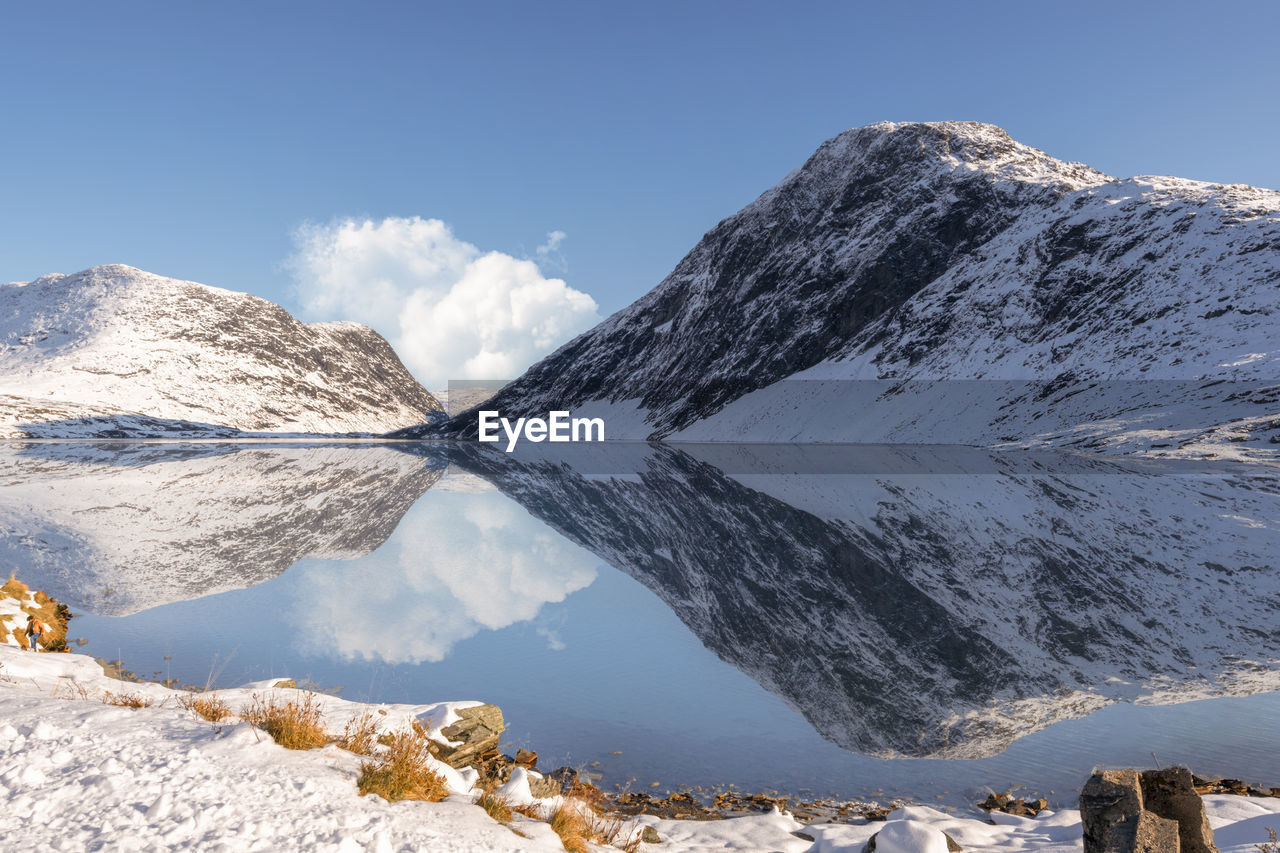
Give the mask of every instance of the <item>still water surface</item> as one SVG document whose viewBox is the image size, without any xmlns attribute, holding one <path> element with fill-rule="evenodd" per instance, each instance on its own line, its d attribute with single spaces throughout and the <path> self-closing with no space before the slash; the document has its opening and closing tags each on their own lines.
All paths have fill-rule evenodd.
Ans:
<svg viewBox="0 0 1280 853">
<path fill-rule="evenodd" d="M 696 446 L 533 447 L 516 454 L 447 445 L 15 444 L 0 453 L 0 555 L 20 577 L 72 604 L 84 650 L 150 676 L 226 686 L 275 676 L 305 679 L 354 699 L 399 702 L 473 698 L 500 704 L 508 721 L 508 744 L 538 750 L 544 769 L 566 764 L 602 773 L 602 785 L 667 790 L 699 785 L 851 797 L 907 795 L 929 802 L 963 803 L 981 789 L 1017 787 L 1069 802 L 1092 766 L 1185 762 L 1195 769 L 1279 784 L 1280 672 L 1280 477 L 1264 466 L 1105 462 L 1045 454 L 995 454 L 961 448 Z"/>
</svg>

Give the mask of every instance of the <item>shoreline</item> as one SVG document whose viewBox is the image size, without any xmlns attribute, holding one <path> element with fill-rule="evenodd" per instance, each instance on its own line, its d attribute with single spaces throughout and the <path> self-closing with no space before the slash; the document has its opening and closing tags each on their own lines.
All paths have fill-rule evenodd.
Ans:
<svg viewBox="0 0 1280 853">
<path fill-rule="evenodd" d="M 286 750 L 262 730 L 238 718 L 211 723 L 180 704 L 182 697 L 217 696 L 235 708 L 257 701 L 313 697 L 332 731 L 367 714 L 383 733 L 420 723 L 434 743 L 452 743 L 442 734 L 479 702 L 441 702 L 424 705 L 370 705 L 265 682 L 195 694 L 152 683 L 111 680 L 91 657 L 70 653 L 34 653 L 8 645 L 0 649 L 0 798 L 0 838 L 35 819 L 61 840 L 52 849 L 76 849 L 136 839 L 144 848 L 224 845 L 230 849 L 264 842 L 274 849 L 387 850 L 565 850 L 546 816 L 565 807 L 590 810 L 588 789 L 578 789 L 579 800 L 545 793 L 545 776 L 517 764 L 500 786 L 481 786 L 482 773 L 472 768 L 460 770 L 434 758 L 431 765 L 445 778 L 449 793 L 439 802 L 388 802 L 377 795 L 359 796 L 356 783 L 366 759 L 333 743 L 307 750 Z M 922 805 L 894 805 L 872 816 L 847 812 L 840 822 L 802 821 L 797 806 L 759 795 L 721 804 L 744 810 L 700 820 L 640 813 L 633 816 L 601 816 L 618 827 L 615 846 L 592 842 L 582 850 L 777 850 L 786 853 L 860 853 L 868 838 L 892 825 L 956 839 L 967 850 L 1079 850 L 1080 816 L 1075 810 L 1041 810 L 1032 818 L 1003 812 L 951 814 Z M 1225 853 L 1254 853 L 1253 843 L 1266 841 L 1265 825 L 1280 826 L 1280 799 L 1208 794 L 1204 799 Z M 496 820 L 481 803 L 485 790 L 496 793 L 515 809 L 509 820 Z"/>
</svg>

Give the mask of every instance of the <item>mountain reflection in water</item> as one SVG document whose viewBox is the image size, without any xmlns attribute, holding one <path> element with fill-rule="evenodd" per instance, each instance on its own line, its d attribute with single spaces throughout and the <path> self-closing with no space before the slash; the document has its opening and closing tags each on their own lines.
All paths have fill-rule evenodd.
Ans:
<svg viewBox="0 0 1280 853">
<path fill-rule="evenodd" d="M 1280 687 L 1280 584 L 1273 561 L 1280 552 L 1280 477 L 1268 466 L 1155 463 L 960 448 L 607 444 L 582 447 L 523 445 L 511 455 L 474 445 L 418 444 L 135 445 L 17 444 L 0 452 L 0 554 L 19 576 L 90 614 L 123 616 L 269 581 L 305 557 L 309 579 L 284 617 L 309 654 L 397 666 L 441 660 L 464 639 L 539 619 L 539 612 L 595 582 L 600 558 L 653 591 L 707 649 L 801 713 L 821 736 L 849 752 L 885 757 L 973 758 L 998 754 L 1025 735 L 1116 702 L 1169 705 L 1212 696 L 1246 696 Z M 554 627 L 537 626 L 549 649 L 557 647 Z M 432 502 L 430 492 L 448 489 L 453 500 Z"/>
</svg>

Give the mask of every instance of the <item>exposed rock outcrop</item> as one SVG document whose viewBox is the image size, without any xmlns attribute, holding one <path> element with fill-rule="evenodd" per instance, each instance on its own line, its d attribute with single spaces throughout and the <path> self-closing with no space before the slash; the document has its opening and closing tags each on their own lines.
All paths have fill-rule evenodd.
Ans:
<svg viewBox="0 0 1280 853">
<path fill-rule="evenodd" d="M 496 754 L 500 736 L 506 730 L 502 712 L 498 706 L 488 703 L 458 710 L 459 720 L 441 729 L 441 734 L 458 745 L 448 746 L 433 742 L 432 748 L 437 757 L 454 767 L 460 768 L 479 763 Z"/>
<path fill-rule="evenodd" d="M 1202 802 L 1193 787 L 1190 771 L 1184 767 L 1141 772 L 1131 769 L 1112 770 L 1095 773 L 1081 790 L 1080 801 L 1085 853 L 1218 853 Z"/>
</svg>

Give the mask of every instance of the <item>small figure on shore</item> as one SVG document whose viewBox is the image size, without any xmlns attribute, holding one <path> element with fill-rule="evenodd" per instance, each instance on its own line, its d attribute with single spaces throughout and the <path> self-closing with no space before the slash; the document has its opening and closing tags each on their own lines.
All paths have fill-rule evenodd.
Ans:
<svg viewBox="0 0 1280 853">
<path fill-rule="evenodd" d="M 39 642 L 46 629 L 43 623 L 33 615 L 29 613 L 27 623 L 26 634 L 28 638 L 30 651 L 39 653 Z"/>
</svg>

